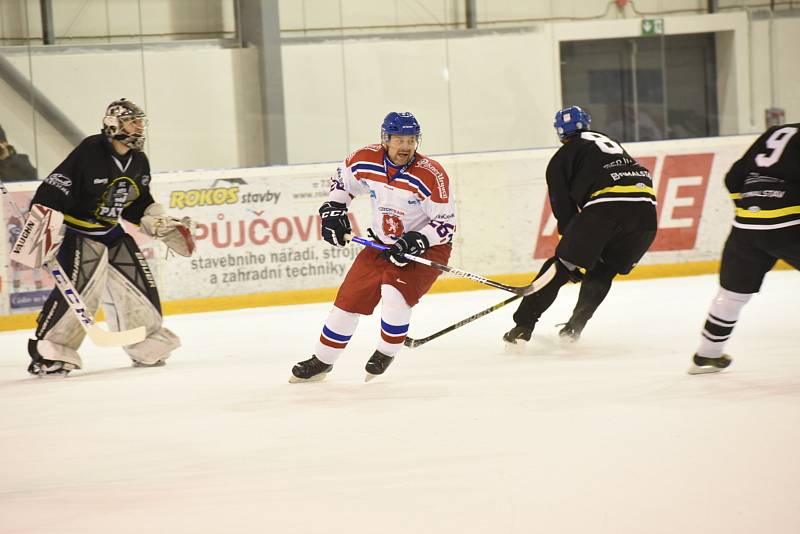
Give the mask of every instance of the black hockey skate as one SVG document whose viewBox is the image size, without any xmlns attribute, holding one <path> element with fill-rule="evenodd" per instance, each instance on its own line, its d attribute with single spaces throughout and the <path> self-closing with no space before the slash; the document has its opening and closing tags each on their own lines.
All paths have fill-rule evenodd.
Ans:
<svg viewBox="0 0 800 534">
<path fill-rule="evenodd" d="M 573 343 L 579 340 L 581 333 L 582 329 L 572 325 L 569 322 L 562 325 L 556 325 L 559 326 L 563 326 L 559 332 L 559 336 L 563 342 Z"/>
<path fill-rule="evenodd" d="M 692 375 L 714 373 L 719 372 L 728 367 L 732 363 L 732 359 L 728 355 L 724 354 L 720 357 L 716 358 L 712 358 L 704 357 L 694 354 L 693 359 L 693 363 L 687 372 Z"/>
<path fill-rule="evenodd" d="M 37 344 L 38 340 L 31 338 L 28 342 L 28 352 L 32 361 L 28 367 L 27 371 L 34 376 L 43 377 L 64 377 L 68 375 L 70 371 L 76 369 L 76 365 L 66 362 L 58 360 L 52 360 L 44 358 L 37 350 Z"/>
<path fill-rule="evenodd" d="M 292 375 L 289 380 L 290 383 L 307 382 L 315 382 L 324 380 L 327 375 L 332 369 L 332 365 L 321 361 L 314 354 L 310 359 L 297 363 L 292 369 Z"/>
<path fill-rule="evenodd" d="M 507 343 L 514 345 L 521 345 L 521 342 L 526 342 L 530 341 L 532 334 L 533 329 L 523 327 L 519 326 L 515 326 L 503 335 L 503 340 Z"/>
<path fill-rule="evenodd" d="M 32 375 L 40 377 L 64 377 L 68 375 L 70 371 L 76 368 L 75 366 L 66 362 L 43 359 L 40 359 L 36 361 L 32 361 L 27 370 Z"/>
<path fill-rule="evenodd" d="M 383 374 L 393 361 L 394 357 L 382 353 L 376 350 L 366 364 L 365 369 L 367 373 L 365 377 L 365 382 L 372 380 L 375 376 Z"/>
</svg>

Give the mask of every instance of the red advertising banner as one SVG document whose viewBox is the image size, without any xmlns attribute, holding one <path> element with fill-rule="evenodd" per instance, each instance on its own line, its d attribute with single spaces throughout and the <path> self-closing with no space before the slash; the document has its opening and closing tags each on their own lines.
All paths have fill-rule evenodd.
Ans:
<svg viewBox="0 0 800 534">
<path fill-rule="evenodd" d="M 650 249 L 654 251 L 673 250 L 690 250 L 694 248 L 697 238 L 700 220 L 703 212 L 712 164 L 714 159 L 714 153 L 667 155 L 664 159 L 657 185 L 658 216 L 659 228 L 656 238 Z"/>
</svg>

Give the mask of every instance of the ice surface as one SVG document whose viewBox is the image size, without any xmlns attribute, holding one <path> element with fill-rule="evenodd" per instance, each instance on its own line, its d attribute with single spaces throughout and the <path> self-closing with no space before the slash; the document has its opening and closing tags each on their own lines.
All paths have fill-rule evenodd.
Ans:
<svg viewBox="0 0 800 534">
<path fill-rule="evenodd" d="M 166 324 L 182 337 L 184 345 L 162 369 L 132 368 L 122 350 L 83 346 L 85 368 L 62 380 L 27 377 L 26 332 L 0 333 L 0 532 L 5 533 L 415 533 L 800 533 L 800 276 L 795 272 L 775 272 L 745 309 L 727 349 L 735 361 L 727 373 L 692 377 L 685 374 L 717 282 L 712 276 L 617 283 L 577 345 L 561 346 L 553 324 L 566 320 L 577 296 L 577 287 L 564 288 L 523 354 L 505 354 L 500 335 L 511 326 L 512 305 L 416 349 L 404 351 L 385 375 L 365 385 L 363 367 L 378 341 L 377 315 L 366 318 L 325 383 L 288 384 L 291 364 L 310 356 L 330 304 L 258 309 L 168 317 Z M 411 335 L 420 338 L 507 297 L 500 291 L 428 295 L 416 309 Z"/>
</svg>

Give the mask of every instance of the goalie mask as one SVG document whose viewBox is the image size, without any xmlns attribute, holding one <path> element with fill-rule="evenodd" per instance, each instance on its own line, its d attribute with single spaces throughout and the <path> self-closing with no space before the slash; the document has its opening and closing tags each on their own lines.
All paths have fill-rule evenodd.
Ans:
<svg viewBox="0 0 800 534">
<path fill-rule="evenodd" d="M 109 104 L 103 119 L 103 133 L 109 141 L 116 140 L 121 142 L 130 149 L 141 151 L 144 147 L 146 136 L 147 119 L 144 110 L 134 103 L 124 98 L 122 98 Z"/>
</svg>

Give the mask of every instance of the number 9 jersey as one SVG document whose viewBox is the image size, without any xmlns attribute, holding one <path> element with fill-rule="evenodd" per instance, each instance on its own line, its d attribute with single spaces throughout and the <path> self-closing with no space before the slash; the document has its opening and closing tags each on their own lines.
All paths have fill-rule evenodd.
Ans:
<svg viewBox="0 0 800 534">
<path fill-rule="evenodd" d="M 732 166 L 725 179 L 726 185 L 736 205 L 736 217 L 732 226 L 748 230 L 770 230 L 800 225 L 800 122 L 770 128 L 753 143 L 741 159 Z"/>
<path fill-rule="evenodd" d="M 652 179 L 649 171 L 630 156 L 620 144 L 602 133 L 589 130 L 570 136 L 551 159 L 546 170 L 546 176 L 551 206 L 558 223 L 559 233 L 563 234 L 566 227 L 575 214 L 589 206 L 611 202 L 645 202 L 655 206 L 656 200 Z"/>
</svg>

